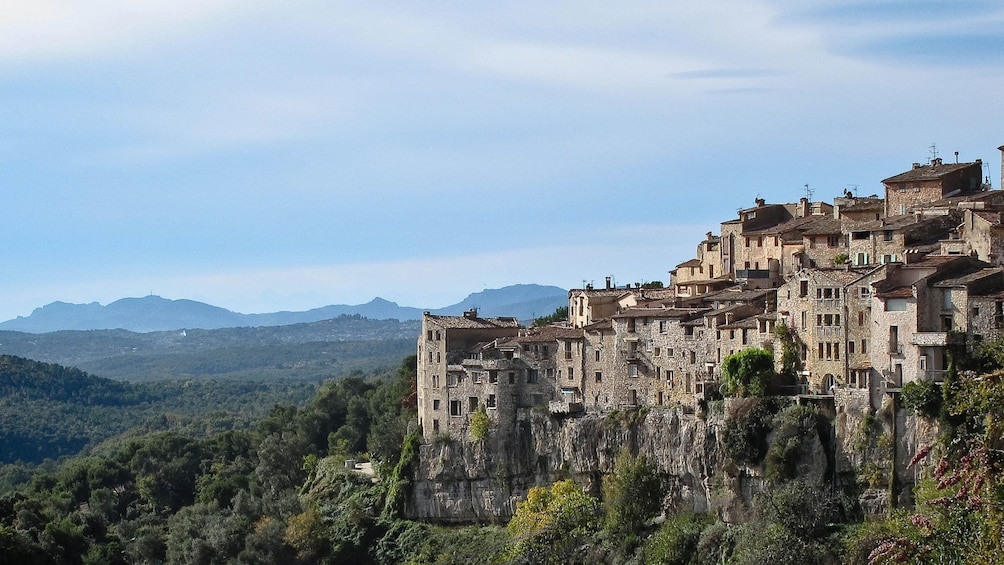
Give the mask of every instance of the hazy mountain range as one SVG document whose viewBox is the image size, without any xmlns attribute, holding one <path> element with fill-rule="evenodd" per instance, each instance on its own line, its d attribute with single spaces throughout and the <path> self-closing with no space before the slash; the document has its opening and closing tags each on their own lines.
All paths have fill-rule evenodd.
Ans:
<svg viewBox="0 0 1004 565">
<path fill-rule="evenodd" d="M 36 309 L 29 315 L 0 323 L 0 330 L 40 333 L 68 330 L 124 329 L 135 332 L 149 332 L 188 329 L 212 329 L 242 327 L 278 326 L 322 321 L 344 315 L 356 315 L 375 320 L 420 320 L 423 311 L 446 315 L 459 315 L 472 308 L 478 308 L 479 316 L 512 316 L 524 321 L 550 314 L 557 308 L 567 305 L 567 291 L 558 287 L 532 284 L 521 284 L 474 293 L 458 303 L 437 309 L 402 306 L 381 298 L 359 305 L 331 305 L 300 312 L 282 312 L 255 314 L 244 314 L 192 300 L 172 300 L 153 295 L 140 298 L 126 298 L 104 305 L 98 303 L 82 304 L 55 302 Z"/>
</svg>

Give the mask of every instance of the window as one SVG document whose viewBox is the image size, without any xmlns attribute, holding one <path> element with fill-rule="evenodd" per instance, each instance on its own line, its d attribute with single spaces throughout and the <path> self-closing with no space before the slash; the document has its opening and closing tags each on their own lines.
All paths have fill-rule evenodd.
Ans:
<svg viewBox="0 0 1004 565">
<path fill-rule="evenodd" d="M 433 331 L 431 330 L 427 330 L 427 339 L 428 341 L 432 341 L 433 339 Z"/>
<path fill-rule="evenodd" d="M 477 411 L 479 403 L 479 401 L 478 397 L 469 397 L 469 412 L 473 412 Z"/>
<path fill-rule="evenodd" d="M 497 371 L 489 371 L 489 383 L 492 384 L 496 384 L 498 380 L 498 375 Z"/>
<path fill-rule="evenodd" d="M 544 404 L 544 398 L 542 394 L 538 393 L 535 393 L 530 395 L 531 404 L 534 406 L 539 406 Z"/>
<path fill-rule="evenodd" d="M 858 326 L 863 326 L 864 324 L 864 311 L 859 311 L 858 314 Z"/>
<path fill-rule="evenodd" d="M 928 367 L 928 359 L 927 355 L 923 355 L 919 357 L 920 366 L 920 370 L 923 371 L 927 371 Z"/>
<path fill-rule="evenodd" d="M 661 355 L 661 348 L 659 347 L 655 347 L 653 351 L 653 356 L 658 357 Z"/>
<path fill-rule="evenodd" d="M 484 374 L 480 371 L 473 371 L 471 374 L 473 383 L 478 384 L 482 383 L 483 375 Z"/>
<path fill-rule="evenodd" d="M 437 419 L 433 419 L 433 432 L 437 434 L 440 430 L 439 420 Z"/>
<path fill-rule="evenodd" d="M 447 378 L 447 387 L 454 387 L 458 385 L 460 381 L 460 376 L 456 373 L 448 373 Z"/>
<path fill-rule="evenodd" d="M 860 346 L 861 345 L 860 349 L 862 354 L 866 354 L 867 352 L 867 340 L 862 338 Z"/>
<path fill-rule="evenodd" d="M 840 345 L 837 341 L 833 345 L 833 356 L 835 360 L 839 360 L 840 358 Z"/>
<path fill-rule="evenodd" d="M 665 373 L 666 381 L 670 383 L 671 387 L 673 385 L 674 379 L 674 371 L 672 370 L 667 370 Z"/>
<path fill-rule="evenodd" d="M 889 353 L 899 353 L 899 334 L 897 326 L 890 326 L 889 331 Z"/>
<path fill-rule="evenodd" d="M 594 353 L 595 361 L 600 361 L 601 357 L 601 351 L 598 349 L 596 349 Z"/>
<path fill-rule="evenodd" d="M 599 383 L 602 382 L 602 372 L 600 371 L 596 371 L 594 376 L 595 380 L 595 382 Z"/>
<path fill-rule="evenodd" d="M 893 241 L 893 231 L 891 230 L 885 230 L 883 236 L 884 241 L 888 242 Z"/>
<path fill-rule="evenodd" d="M 568 380 L 573 380 L 574 378 L 574 368 L 572 367 L 568 367 L 567 370 L 567 376 Z"/>
<path fill-rule="evenodd" d="M 666 333 L 667 329 L 667 321 L 663 320 L 659 322 L 659 329 L 660 333 Z"/>
<path fill-rule="evenodd" d="M 458 400 L 450 400 L 450 416 L 462 416 L 462 401 Z"/>
<path fill-rule="evenodd" d="M 486 408 L 491 409 L 496 409 L 497 405 L 496 394 L 490 394 L 486 402 Z"/>
<path fill-rule="evenodd" d="M 432 384 L 433 388 L 439 388 L 440 386 L 439 375 L 433 375 L 432 378 Z"/>
<path fill-rule="evenodd" d="M 860 286 L 858 289 L 858 296 L 861 298 L 866 298 L 870 297 L 870 287 L 866 286 Z"/>
<path fill-rule="evenodd" d="M 855 353 L 855 342 L 853 341 L 849 341 L 847 345 L 848 354 L 850 355 Z"/>
<path fill-rule="evenodd" d="M 808 280 L 801 280 L 799 284 L 799 297 L 803 297 L 807 296 L 808 292 Z"/>
<path fill-rule="evenodd" d="M 668 348 L 667 351 L 667 356 L 672 357 L 674 354 L 674 349 L 672 348 Z"/>
<path fill-rule="evenodd" d="M 638 371 L 637 364 L 632 363 L 628 365 L 628 377 L 637 377 L 638 375 Z"/>
<path fill-rule="evenodd" d="M 566 360 L 568 360 L 572 359 L 572 345 L 570 341 L 569 342 L 565 342 L 564 347 L 564 355 Z"/>
<path fill-rule="evenodd" d="M 692 364 L 696 364 L 696 353 L 695 351 L 691 351 L 689 352 L 690 362 Z"/>
<path fill-rule="evenodd" d="M 515 384 L 515 372 L 513 371 L 509 371 L 508 374 L 508 378 L 509 384 Z"/>
<path fill-rule="evenodd" d="M 539 382 L 539 370 L 535 369 L 528 369 L 527 376 L 527 384 L 533 384 Z M 552 371 L 549 368 L 548 371 Z"/>
<path fill-rule="evenodd" d="M 438 399 L 434 399 L 433 402 L 433 410 L 437 410 L 437 412 L 440 408 L 440 400 Z"/>
</svg>

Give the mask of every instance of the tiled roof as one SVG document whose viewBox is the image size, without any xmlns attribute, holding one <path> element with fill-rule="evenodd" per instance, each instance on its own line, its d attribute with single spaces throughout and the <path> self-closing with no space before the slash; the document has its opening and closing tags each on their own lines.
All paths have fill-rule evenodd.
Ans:
<svg viewBox="0 0 1004 565">
<path fill-rule="evenodd" d="M 890 288 L 886 290 L 876 293 L 876 296 L 880 298 L 909 298 L 913 297 L 913 289 L 911 285 L 904 285 Z"/>
<path fill-rule="evenodd" d="M 683 318 L 704 312 L 708 309 L 703 308 L 699 309 L 677 308 L 629 308 L 611 317 L 616 319 L 637 318 Z"/>
<path fill-rule="evenodd" d="M 840 234 L 842 230 L 841 222 L 831 217 L 818 217 L 818 219 L 806 228 L 803 233 L 805 235 L 825 235 Z"/>
<path fill-rule="evenodd" d="M 884 184 L 930 180 L 937 180 L 947 175 L 967 168 L 976 164 L 974 163 L 945 164 L 943 163 L 939 165 L 934 164 L 924 165 L 883 180 Z"/>
<path fill-rule="evenodd" d="M 735 321 L 730 324 L 719 326 L 722 329 L 755 329 L 759 327 L 758 316 L 751 316 Z"/>
<path fill-rule="evenodd" d="M 427 314 L 425 317 L 429 321 L 442 328 L 449 329 L 494 329 L 517 328 L 521 327 L 519 322 L 516 318 L 508 317 L 482 318 L 462 316 L 447 316 Z"/>
<path fill-rule="evenodd" d="M 992 225 L 997 226 L 1001 225 L 1001 213 L 996 211 L 978 210 L 974 210 L 973 214 L 987 221 Z"/>
<path fill-rule="evenodd" d="M 985 268 L 974 272 L 959 276 L 942 280 L 934 284 L 935 287 L 953 287 L 966 286 L 976 281 L 994 276 L 1001 276 L 1002 272 L 1000 268 L 993 267 L 991 268 Z"/>
</svg>

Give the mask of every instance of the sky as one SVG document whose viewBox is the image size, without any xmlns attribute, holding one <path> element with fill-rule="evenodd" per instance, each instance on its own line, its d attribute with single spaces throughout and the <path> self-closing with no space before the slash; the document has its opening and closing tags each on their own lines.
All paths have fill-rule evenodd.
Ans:
<svg viewBox="0 0 1004 565">
<path fill-rule="evenodd" d="M 500 3 L 180 0 L 0 1 L 0 269 L 0 321 L 26 315 L 48 302 L 101 303 L 149 294 L 202 301 L 243 313 L 303 310 L 331 304 L 361 304 L 377 296 L 408 306 L 439 308 L 485 289 L 527 282 L 574 288 L 612 276 L 617 284 L 667 280 L 673 266 L 694 257 L 698 242 L 756 199 L 789 203 L 807 195 L 827 201 L 849 189 L 861 196 L 882 193 L 882 181 L 936 155 L 948 161 L 982 159 L 994 188 L 1000 186 L 1000 145 L 1004 143 L 1004 6 L 999 2 L 742 0 Z"/>
</svg>

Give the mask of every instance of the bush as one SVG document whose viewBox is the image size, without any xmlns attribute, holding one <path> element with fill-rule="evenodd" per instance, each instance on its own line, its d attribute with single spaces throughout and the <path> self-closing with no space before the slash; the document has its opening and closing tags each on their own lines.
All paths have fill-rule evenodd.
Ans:
<svg viewBox="0 0 1004 565">
<path fill-rule="evenodd" d="M 768 450 L 767 437 L 771 430 L 770 426 L 772 418 L 774 403 L 761 398 L 747 398 L 734 401 L 728 405 L 728 412 L 723 433 L 723 443 L 726 454 L 736 463 L 750 465 L 755 465 L 762 461 Z"/>
<path fill-rule="evenodd" d="M 603 479 L 603 494 L 606 511 L 605 529 L 621 548 L 631 548 L 636 538 L 643 529 L 647 521 L 661 513 L 663 496 L 661 479 L 655 465 L 642 456 L 635 457 L 625 450 L 620 453 L 615 462 L 614 472 Z"/>
<path fill-rule="evenodd" d="M 773 354 L 764 349 L 750 348 L 725 357 L 722 361 L 721 367 L 725 390 L 729 395 L 743 397 L 751 396 L 760 397 L 765 395 L 771 379 L 775 375 Z"/>
<path fill-rule="evenodd" d="M 672 565 L 686 565 L 693 562 L 702 532 L 710 522 L 710 518 L 706 515 L 698 514 L 681 514 L 665 522 L 656 533 L 647 540 L 644 546 L 644 564 Z"/>
<path fill-rule="evenodd" d="M 482 441 L 487 437 L 489 429 L 490 423 L 487 413 L 484 407 L 482 406 L 471 416 L 469 433 L 472 440 L 477 441 Z"/>
<path fill-rule="evenodd" d="M 519 503 L 515 513 L 506 527 L 510 540 L 505 556 L 506 560 L 519 563 L 560 564 L 579 561 L 575 558 L 584 544 L 598 531 L 600 507 L 597 500 L 584 492 L 571 479 L 555 482 L 550 489 L 539 487 L 531 488 L 525 501 Z"/>
<path fill-rule="evenodd" d="M 940 385 L 931 381 L 913 381 L 903 385 L 901 396 L 902 405 L 920 416 L 932 419 L 938 417 L 941 408 L 943 395 Z"/>
<path fill-rule="evenodd" d="M 774 440 L 767 451 L 765 475 L 768 481 L 775 483 L 795 478 L 798 463 L 800 459 L 803 443 L 813 435 L 818 433 L 819 415 L 814 407 L 799 405 L 790 405 L 784 409 L 773 418 L 773 426 Z"/>
</svg>

